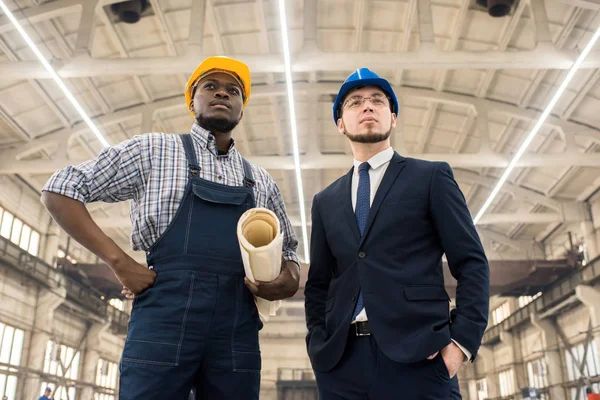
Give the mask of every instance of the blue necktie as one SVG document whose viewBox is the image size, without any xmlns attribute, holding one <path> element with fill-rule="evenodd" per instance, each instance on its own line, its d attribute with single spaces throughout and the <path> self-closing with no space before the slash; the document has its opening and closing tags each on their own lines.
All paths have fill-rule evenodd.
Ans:
<svg viewBox="0 0 600 400">
<path fill-rule="evenodd" d="M 370 209 L 370 183 L 369 170 L 370 166 L 368 162 L 365 162 L 359 165 L 359 179 L 356 204 L 355 209 L 355 214 L 361 237 L 364 233 Z M 352 318 L 353 321 L 363 308 L 363 300 L 362 291 L 360 290 L 359 295 Z"/>
</svg>

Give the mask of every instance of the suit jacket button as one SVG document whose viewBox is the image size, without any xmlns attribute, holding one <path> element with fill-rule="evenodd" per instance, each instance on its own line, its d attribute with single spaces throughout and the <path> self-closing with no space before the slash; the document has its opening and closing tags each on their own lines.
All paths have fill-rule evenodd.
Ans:
<svg viewBox="0 0 600 400">
<path fill-rule="evenodd" d="M 366 253 L 362 252 L 359 252 L 358 256 L 360 257 L 358 258 L 364 259 L 366 257 Z"/>
</svg>

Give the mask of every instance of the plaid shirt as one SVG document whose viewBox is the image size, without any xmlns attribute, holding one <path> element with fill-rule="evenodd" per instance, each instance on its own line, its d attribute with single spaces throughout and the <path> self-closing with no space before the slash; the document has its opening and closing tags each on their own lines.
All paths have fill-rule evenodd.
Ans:
<svg viewBox="0 0 600 400">
<path fill-rule="evenodd" d="M 157 133 L 136 136 L 129 140 L 105 149 L 95 158 L 76 166 L 70 166 L 56 172 L 45 185 L 43 190 L 60 194 L 85 203 L 98 201 L 113 202 L 132 200 L 130 217 L 133 225 L 131 244 L 133 250 L 148 250 L 167 228 L 174 217 L 183 198 L 188 178 L 188 168 L 184 148 L 178 135 Z M 242 157 L 233 144 L 226 155 L 219 155 L 214 136 L 194 122 L 191 133 L 200 168 L 199 175 L 203 179 L 231 186 L 243 186 L 244 173 Z M 283 200 L 275 181 L 263 168 L 252 164 L 252 171 L 255 180 L 254 193 L 257 207 L 269 208 L 278 216 L 284 237 L 283 246 L 283 255 L 286 260 L 294 261 L 300 265 L 296 252 L 298 244 L 295 233 L 287 216 Z"/>
</svg>

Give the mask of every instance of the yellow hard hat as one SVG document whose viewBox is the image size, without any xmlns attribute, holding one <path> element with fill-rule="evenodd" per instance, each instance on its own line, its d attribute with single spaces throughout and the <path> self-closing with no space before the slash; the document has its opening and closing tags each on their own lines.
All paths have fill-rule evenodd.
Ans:
<svg viewBox="0 0 600 400">
<path fill-rule="evenodd" d="M 192 98 L 192 89 L 197 80 L 204 76 L 208 72 L 214 70 L 231 73 L 239 79 L 242 85 L 243 95 L 243 108 L 245 107 L 249 99 L 251 91 L 251 81 L 249 68 L 245 63 L 225 56 L 214 56 L 205 59 L 195 70 L 190 77 L 185 88 L 185 98 L 187 107 L 189 111 Z M 194 115 L 194 111 L 190 110 L 190 114 Z"/>
</svg>

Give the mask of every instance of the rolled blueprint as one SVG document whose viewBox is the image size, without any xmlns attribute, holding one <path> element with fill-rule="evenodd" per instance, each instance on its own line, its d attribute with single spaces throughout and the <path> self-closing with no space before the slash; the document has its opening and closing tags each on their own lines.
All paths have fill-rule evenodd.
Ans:
<svg viewBox="0 0 600 400">
<path fill-rule="evenodd" d="M 245 212 L 239 219 L 237 227 L 237 234 L 246 276 L 250 281 L 271 281 L 278 277 L 281 272 L 283 235 L 281 233 L 279 220 L 273 212 L 264 208 L 254 208 Z M 259 315 L 263 323 L 268 321 L 270 316 L 274 316 L 281 305 L 282 301 L 269 301 L 260 297 L 254 296 Z"/>
</svg>

